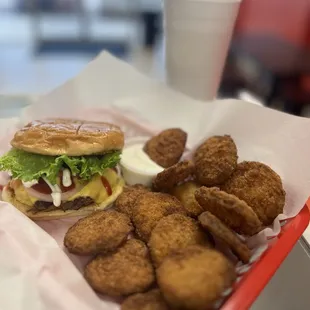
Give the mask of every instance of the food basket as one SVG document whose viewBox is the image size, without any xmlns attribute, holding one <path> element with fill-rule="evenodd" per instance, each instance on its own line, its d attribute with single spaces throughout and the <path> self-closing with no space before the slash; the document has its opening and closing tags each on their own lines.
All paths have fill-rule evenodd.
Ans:
<svg viewBox="0 0 310 310">
<path fill-rule="evenodd" d="M 295 217 L 282 222 L 282 227 L 279 235 L 269 240 L 267 250 L 264 252 L 259 259 L 251 264 L 242 266 L 242 269 L 239 269 L 239 277 L 236 282 L 233 292 L 220 308 L 222 310 L 236 310 L 249 309 L 260 293 L 263 290 L 282 263 L 293 248 L 296 243 L 301 237 L 308 225 L 310 220 L 310 214 L 309 210 L 310 204 L 310 199 L 309 199 L 303 209 Z"/>
<path fill-rule="evenodd" d="M 227 289 L 223 294 L 221 299 L 216 304 L 214 308 L 224 310 L 241 310 L 249 309 L 264 288 L 270 280 L 286 257 L 293 248 L 296 243 L 301 237 L 308 225 L 310 220 L 310 214 L 308 206 L 310 207 L 310 198 L 307 203 L 301 211 L 295 217 L 281 221 L 281 231 L 279 235 L 275 237 L 270 237 L 268 244 L 264 243 L 254 251 L 250 263 L 246 265 L 239 263 L 236 268 L 238 276 L 237 280 L 232 288 Z M 127 145 L 139 141 L 147 136 L 154 134 L 155 130 L 150 128 L 141 122 L 137 128 L 137 124 L 129 117 L 124 118 L 124 114 L 116 109 L 109 109 L 102 108 L 98 109 L 93 109 L 91 114 L 89 109 L 81 110 L 81 114 L 86 114 L 90 116 L 94 119 L 99 118 L 103 116 L 111 122 L 121 124 L 126 136 Z"/>
<path fill-rule="evenodd" d="M 233 310 L 249 309 L 301 236 L 309 223 L 310 217 L 309 211 L 310 201 L 302 208 L 309 194 L 309 149 L 307 145 L 310 123 L 309 119 L 290 116 L 237 100 L 216 100 L 207 104 L 195 101 L 169 89 L 164 85 L 148 79 L 129 66 L 104 53 L 96 59 L 78 76 L 32 104 L 23 111 L 20 121 L 24 124 L 34 119 L 49 117 L 76 118 L 110 122 L 120 126 L 125 135 L 127 145 L 132 138 L 149 137 L 166 128 L 182 128 L 189 135 L 188 150 L 192 150 L 205 139 L 213 135 L 231 135 L 236 141 L 241 160 L 261 161 L 268 164 L 278 172 L 285 182 L 288 199 L 286 211 L 262 234 L 254 237 L 257 243 L 249 239 L 252 256 L 249 264 L 236 266 L 238 278 L 233 287 L 224 291 L 216 305 L 216 309 Z M 22 296 L 23 288 L 28 286 L 35 292 L 23 306 L 30 309 L 42 309 L 31 306 L 37 304 L 39 298 L 46 309 L 55 308 L 55 299 L 60 304 L 57 308 L 65 310 L 74 308 L 83 309 L 119 309 L 118 304 L 111 300 L 95 294 L 83 278 L 84 260 L 63 251 L 63 238 L 66 231 L 74 223 L 69 220 L 34 223 L 24 218 L 7 204 L 3 204 L 3 213 L 1 225 L 3 242 L 11 246 L 7 250 L 5 270 L 13 269 L 14 275 L 7 278 L 14 281 L 14 297 L 3 298 L 0 304 L 1 310 L 8 300 L 17 306 L 9 308 L 19 310 L 20 303 L 15 296 Z M 20 126 L 8 120 L 2 120 L 3 133 L 0 145 L 6 152 L 14 127 Z M 29 269 L 28 261 L 18 259 L 18 253 L 29 256 L 44 273 Z M 60 283 L 62 287 L 62 299 L 58 299 Z M 31 275 L 30 279 L 23 276 L 28 270 Z M 16 270 L 20 271 L 22 278 L 16 276 Z M 46 274 L 50 281 L 47 286 Z M 298 179 L 298 183 L 289 181 Z M 68 298 L 74 303 L 67 303 Z M 299 152 L 301 146 L 305 149 Z M 265 237 L 269 238 L 267 244 Z"/>
</svg>

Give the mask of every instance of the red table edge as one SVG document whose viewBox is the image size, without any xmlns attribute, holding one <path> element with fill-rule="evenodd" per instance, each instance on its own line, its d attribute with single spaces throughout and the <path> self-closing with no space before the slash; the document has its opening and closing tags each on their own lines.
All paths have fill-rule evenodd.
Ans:
<svg viewBox="0 0 310 310">
<path fill-rule="evenodd" d="M 301 236 L 309 224 L 310 218 L 310 214 L 309 210 L 310 204 L 310 198 L 304 207 L 297 216 L 289 220 L 289 222 L 283 227 L 281 232 L 267 251 L 263 254 L 262 259 L 258 260 L 252 267 L 251 269 L 242 279 L 237 285 L 236 289 L 233 293 L 220 309 L 223 310 L 245 310 L 250 308 L 250 307 L 275 273 Z"/>
</svg>

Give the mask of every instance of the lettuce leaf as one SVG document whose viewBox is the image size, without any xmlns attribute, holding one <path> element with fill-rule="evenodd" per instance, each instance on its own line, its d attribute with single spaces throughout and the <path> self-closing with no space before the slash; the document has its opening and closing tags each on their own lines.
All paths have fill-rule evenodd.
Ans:
<svg viewBox="0 0 310 310">
<path fill-rule="evenodd" d="M 116 151 L 103 155 L 81 156 L 73 157 L 65 155 L 57 156 L 48 156 L 30 153 L 13 148 L 10 151 L 0 158 L 0 171 L 9 171 L 12 173 L 12 177 L 25 181 L 37 180 L 44 175 L 52 184 L 56 184 L 57 177 L 60 170 L 64 167 L 68 167 L 74 176 L 78 175 L 83 180 L 88 180 L 95 174 L 103 174 L 105 169 L 115 167 L 120 160 L 121 151 Z"/>
</svg>

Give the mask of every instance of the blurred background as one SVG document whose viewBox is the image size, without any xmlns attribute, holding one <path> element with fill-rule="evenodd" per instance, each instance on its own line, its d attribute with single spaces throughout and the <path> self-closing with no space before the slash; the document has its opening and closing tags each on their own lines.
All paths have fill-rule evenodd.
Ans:
<svg viewBox="0 0 310 310">
<path fill-rule="evenodd" d="M 0 0 L 0 93 L 43 93 L 57 86 L 76 74 L 93 58 L 102 50 L 106 49 L 116 56 L 134 63 L 147 72 L 152 70 L 153 48 L 158 37 L 158 28 L 161 11 L 161 0 L 6 0 Z"/>
<path fill-rule="evenodd" d="M 113 54 L 132 63 L 140 70 L 149 75 L 160 79 L 164 78 L 161 22 L 162 14 L 161 0 L 0 0 L 0 94 L 41 94 L 59 85 L 76 74 L 94 57 L 104 48 Z M 292 114 L 310 116 L 310 0 L 244 0 L 241 6 L 225 67 L 219 92 L 219 97 L 239 97 L 257 102 Z"/>
</svg>

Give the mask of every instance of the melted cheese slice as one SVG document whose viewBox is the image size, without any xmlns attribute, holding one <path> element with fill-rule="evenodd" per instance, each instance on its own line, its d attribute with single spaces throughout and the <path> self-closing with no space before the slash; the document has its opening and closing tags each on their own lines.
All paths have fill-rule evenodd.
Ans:
<svg viewBox="0 0 310 310">
<path fill-rule="evenodd" d="M 106 200 L 109 196 L 101 180 L 101 175 L 95 175 L 81 190 L 70 197 L 66 200 L 71 201 L 79 197 L 89 197 L 93 199 L 97 204 L 99 204 Z M 16 199 L 22 203 L 29 206 L 33 206 L 34 203 L 40 199 L 29 195 L 22 183 L 20 182 L 14 186 L 14 190 Z M 113 192 L 118 182 L 119 177 L 115 171 L 111 169 L 106 169 L 103 176 L 109 183 Z"/>
</svg>

